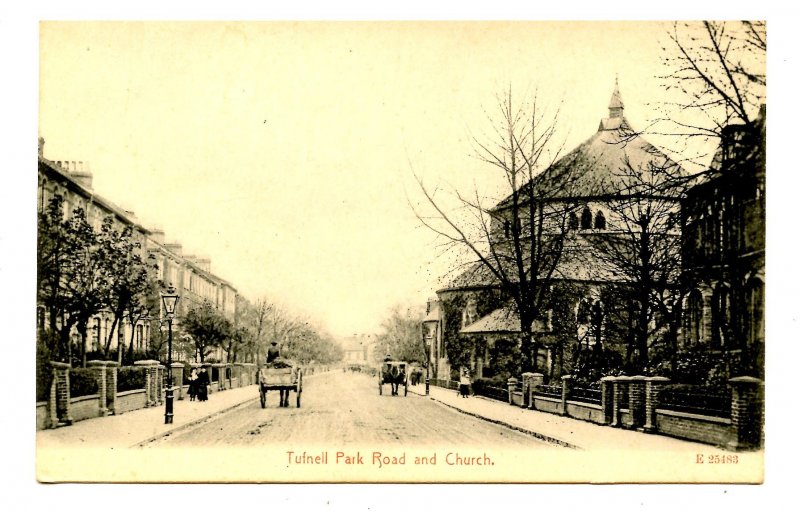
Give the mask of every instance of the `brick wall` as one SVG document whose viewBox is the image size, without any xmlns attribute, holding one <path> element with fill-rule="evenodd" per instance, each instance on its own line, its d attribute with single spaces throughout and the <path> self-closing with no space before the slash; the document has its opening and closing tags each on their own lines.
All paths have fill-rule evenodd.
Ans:
<svg viewBox="0 0 800 511">
<path fill-rule="evenodd" d="M 724 447 L 730 439 L 731 421 L 727 419 L 693 414 L 668 410 L 656 410 L 656 424 L 658 432 L 665 435 L 692 440 Z"/>
<path fill-rule="evenodd" d="M 98 401 L 99 402 L 98 394 L 84 396 L 70 399 L 70 410 L 73 421 L 78 421 L 98 417 L 99 413 Z"/>
<path fill-rule="evenodd" d="M 561 407 L 561 400 L 556 398 L 551 398 L 535 395 L 534 396 L 534 408 L 540 411 L 557 414 L 560 414 L 562 410 Z"/>
<path fill-rule="evenodd" d="M 117 414 L 119 414 L 143 408 L 146 406 L 147 400 L 145 389 L 138 389 L 140 390 L 135 390 L 120 392 L 117 397 Z"/>
<path fill-rule="evenodd" d="M 567 416 L 604 425 L 605 422 L 603 409 L 601 405 L 572 401 L 567 400 Z"/>
</svg>

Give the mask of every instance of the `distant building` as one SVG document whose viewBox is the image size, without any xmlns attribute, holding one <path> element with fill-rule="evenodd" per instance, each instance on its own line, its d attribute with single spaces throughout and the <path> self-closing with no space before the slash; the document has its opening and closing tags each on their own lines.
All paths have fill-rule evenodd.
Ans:
<svg viewBox="0 0 800 511">
<path fill-rule="evenodd" d="M 374 362 L 374 355 L 376 341 L 375 336 L 371 334 L 356 334 L 342 339 L 341 344 L 343 351 L 343 362 L 348 363 L 355 363 L 368 364 Z"/>
</svg>

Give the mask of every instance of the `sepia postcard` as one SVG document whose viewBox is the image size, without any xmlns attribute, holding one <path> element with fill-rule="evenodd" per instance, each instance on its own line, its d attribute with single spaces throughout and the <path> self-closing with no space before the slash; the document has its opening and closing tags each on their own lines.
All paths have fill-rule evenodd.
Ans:
<svg viewBox="0 0 800 511">
<path fill-rule="evenodd" d="M 154 22 L 47 21 L 39 23 L 39 96 L 36 317 L 36 472 L 39 482 L 446 483 L 760 483 L 764 482 L 766 186 L 766 25 L 765 21 L 630 22 Z"/>
</svg>

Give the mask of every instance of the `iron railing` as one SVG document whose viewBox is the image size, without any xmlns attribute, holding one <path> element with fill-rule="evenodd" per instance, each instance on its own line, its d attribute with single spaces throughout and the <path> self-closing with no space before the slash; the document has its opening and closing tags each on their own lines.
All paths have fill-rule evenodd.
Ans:
<svg viewBox="0 0 800 511">
<path fill-rule="evenodd" d="M 659 392 L 657 408 L 696 414 L 725 418 L 730 418 L 732 397 L 730 389 L 695 385 L 697 386 L 678 385 L 666 387 Z"/>
<path fill-rule="evenodd" d="M 568 398 L 572 400 L 596 404 L 601 404 L 602 400 L 602 393 L 600 389 L 585 387 L 573 387 L 568 394 Z"/>
<path fill-rule="evenodd" d="M 459 382 L 451 380 L 445 379 L 435 379 L 433 378 L 429 380 L 431 385 L 452 390 L 459 390 Z"/>
<path fill-rule="evenodd" d="M 507 389 L 501 389 L 501 388 L 483 385 L 473 385 L 473 390 L 475 394 L 500 401 L 507 402 L 509 394 Z"/>
<path fill-rule="evenodd" d="M 548 397 L 561 398 L 562 394 L 562 385 L 536 385 L 533 390 L 534 394 L 542 395 Z"/>
</svg>

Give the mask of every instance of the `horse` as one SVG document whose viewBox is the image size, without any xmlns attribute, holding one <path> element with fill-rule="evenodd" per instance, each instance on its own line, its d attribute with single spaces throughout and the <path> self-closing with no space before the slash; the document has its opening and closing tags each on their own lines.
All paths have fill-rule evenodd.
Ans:
<svg viewBox="0 0 800 511">
<path fill-rule="evenodd" d="M 384 366 L 383 377 L 383 382 L 391 384 L 392 394 L 394 396 L 399 395 L 399 387 L 401 384 L 405 384 L 406 378 L 405 367 L 399 364 L 394 364 L 388 363 Z"/>
</svg>

